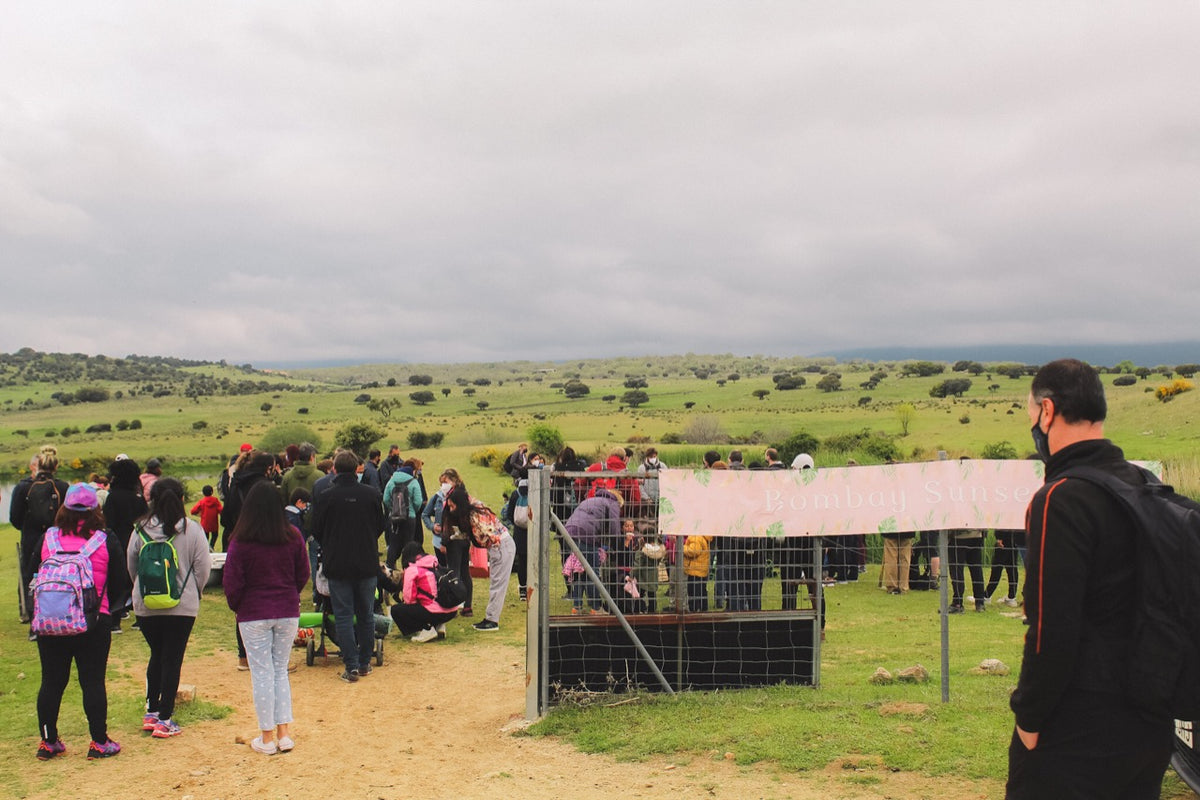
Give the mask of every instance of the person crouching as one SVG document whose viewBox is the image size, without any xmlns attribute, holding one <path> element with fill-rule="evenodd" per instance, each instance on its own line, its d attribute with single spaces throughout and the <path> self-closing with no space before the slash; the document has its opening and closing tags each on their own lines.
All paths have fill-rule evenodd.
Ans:
<svg viewBox="0 0 1200 800">
<path fill-rule="evenodd" d="M 400 633 L 405 636 L 411 636 L 412 642 L 423 643 L 438 638 L 445 638 L 445 624 L 457 615 L 457 608 L 444 608 L 437 601 L 436 556 L 425 554 L 420 544 L 409 542 L 402 548 L 401 557 L 403 572 L 402 602 L 391 607 L 390 613 Z"/>
</svg>

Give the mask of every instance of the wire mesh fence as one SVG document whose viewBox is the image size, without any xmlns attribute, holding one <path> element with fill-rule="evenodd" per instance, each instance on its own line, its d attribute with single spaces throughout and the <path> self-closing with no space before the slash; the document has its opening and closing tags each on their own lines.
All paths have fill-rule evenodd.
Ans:
<svg viewBox="0 0 1200 800">
<path fill-rule="evenodd" d="M 819 684 L 822 549 L 819 537 L 664 536 L 658 526 L 657 473 L 599 471 L 562 472 L 530 471 L 529 582 L 527 717 L 535 718 L 565 699 L 584 693 L 733 688 L 782 683 L 814 685 Z"/>
</svg>

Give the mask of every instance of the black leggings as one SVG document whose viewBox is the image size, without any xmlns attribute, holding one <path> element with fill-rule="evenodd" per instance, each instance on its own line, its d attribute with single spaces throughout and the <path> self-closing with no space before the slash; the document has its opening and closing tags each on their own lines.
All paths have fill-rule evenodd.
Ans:
<svg viewBox="0 0 1200 800">
<path fill-rule="evenodd" d="M 139 627 L 150 649 L 150 656 L 146 670 L 147 696 L 146 712 L 157 713 L 162 720 L 170 719 L 173 713 L 183 660 L 195 617 L 170 615 L 138 616 Z"/>
<path fill-rule="evenodd" d="M 982 603 L 985 597 L 982 563 L 983 547 L 983 537 L 951 537 L 950 568 L 953 599 L 954 604 L 961 605 L 964 597 L 964 567 L 970 573 L 973 595 L 977 604 Z"/>
<path fill-rule="evenodd" d="M 101 615 L 98 623 L 94 624 L 88 632 L 74 636 L 39 636 L 37 642 L 43 678 L 37 696 L 37 711 L 39 728 L 43 740 L 52 743 L 59 738 L 57 723 L 63 695 L 69 681 L 71 665 L 74 660 L 82 695 L 82 702 L 92 740 L 102 744 L 108 740 L 107 725 L 107 699 L 105 677 L 111 642 L 110 623 L 107 615 Z"/>
<path fill-rule="evenodd" d="M 990 598 L 998 587 L 1002 574 L 1007 576 L 1008 586 L 1008 598 L 1015 599 L 1018 585 L 1018 564 L 1019 554 L 1016 548 L 997 546 L 993 552 L 992 564 L 985 595 Z"/>
<path fill-rule="evenodd" d="M 467 594 L 467 599 L 464 608 L 471 609 L 473 597 L 473 583 L 470 573 L 470 552 L 468 540 L 449 540 L 442 538 L 447 550 L 446 555 L 449 568 L 454 570 L 458 575 L 463 583 Z"/>
</svg>

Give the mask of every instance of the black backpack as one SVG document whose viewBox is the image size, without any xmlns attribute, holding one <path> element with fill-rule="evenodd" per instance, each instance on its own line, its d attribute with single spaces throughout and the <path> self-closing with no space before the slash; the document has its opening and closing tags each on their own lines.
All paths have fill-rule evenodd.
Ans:
<svg viewBox="0 0 1200 800">
<path fill-rule="evenodd" d="M 409 485 L 415 478 L 409 475 L 408 480 L 401 480 L 397 482 L 393 490 L 390 500 L 389 518 L 393 521 L 401 521 L 409 519 L 412 515 L 410 509 Z"/>
<path fill-rule="evenodd" d="M 469 596 L 465 586 L 455 570 L 440 565 L 430 569 L 434 576 L 437 589 L 437 595 L 432 597 L 429 593 L 419 590 L 422 594 L 433 599 L 443 608 L 452 609 L 457 607 L 468 601 Z"/>
<path fill-rule="evenodd" d="M 50 477 L 39 477 L 32 482 L 26 495 L 26 512 L 22 528 L 30 528 L 35 527 L 40 531 L 44 531 L 52 526 L 62 501 L 62 497 L 54 479 Z"/>
<path fill-rule="evenodd" d="M 1090 467 L 1074 467 L 1062 473 L 1063 477 L 1082 479 L 1101 487 L 1118 499 L 1134 521 L 1137 529 L 1136 556 L 1137 589 L 1134 600 L 1138 609 L 1134 626 L 1128 692 L 1134 703 L 1153 716 L 1189 720 L 1200 719 L 1200 504 L 1176 493 L 1171 486 L 1161 483 L 1151 472 L 1142 469 L 1146 484 L 1134 486 L 1104 471 Z"/>
</svg>

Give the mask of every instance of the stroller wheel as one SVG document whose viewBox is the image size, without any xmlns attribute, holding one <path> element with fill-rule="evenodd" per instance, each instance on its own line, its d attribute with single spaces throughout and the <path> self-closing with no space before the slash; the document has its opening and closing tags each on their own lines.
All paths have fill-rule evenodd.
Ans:
<svg viewBox="0 0 1200 800">
<path fill-rule="evenodd" d="M 383 656 L 383 652 L 384 642 L 382 638 L 377 638 L 375 645 L 375 662 L 376 666 L 382 666 L 384 661 Z"/>
<path fill-rule="evenodd" d="M 316 651 L 316 645 L 314 639 L 308 639 L 306 643 L 306 665 L 311 667 L 314 664 Z"/>
</svg>

